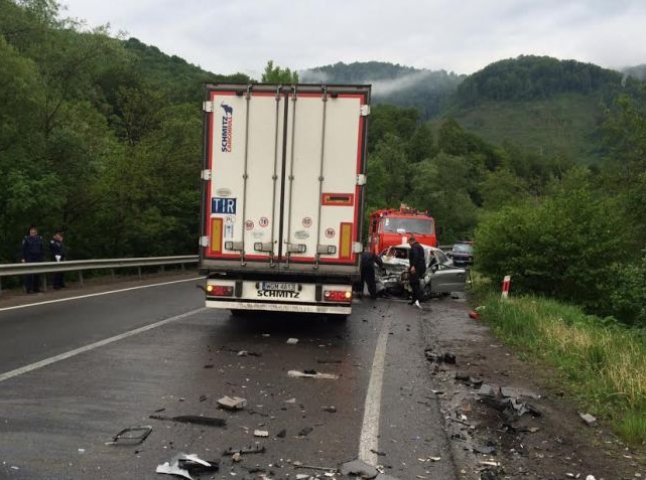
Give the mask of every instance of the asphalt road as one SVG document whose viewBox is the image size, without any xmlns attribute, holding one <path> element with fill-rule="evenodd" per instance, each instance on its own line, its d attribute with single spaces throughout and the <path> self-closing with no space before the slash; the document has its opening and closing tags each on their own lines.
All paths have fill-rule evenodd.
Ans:
<svg viewBox="0 0 646 480">
<path fill-rule="evenodd" d="M 319 474 L 323 472 L 298 468 L 296 463 L 333 468 L 360 457 L 384 466 L 387 474 L 399 479 L 429 478 L 446 480 L 458 478 L 424 351 L 432 334 L 427 321 L 432 312 L 416 310 L 403 303 L 385 300 L 356 302 L 353 315 L 345 322 L 312 316 L 255 314 L 243 319 L 231 318 L 228 313 L 203 308 L 203 293 L 195 287 L 199 280 L 189 281 L 9 310 L 0 305 L 0 479 L 137 479 L 170 478 L 155 473 L 155 467 L 180 452 L 198 454 L 201 458 L 221 460 L 221 472 L 200 478 L 257 478 L 296 478 L 296 474 Z M 134 425 L 152 425 L 152 433 L 142 445 L 124 446 L 105 445 L 118 430 Z M 153 415 L 168 417 L 191 415 L 222 418 L 226 423 L 223 428 L 149 418 Z M 244 455 L 240 464 L 221 454 L 228 447 L 240 448 L 260 442 L 266 453 Z M 249 403 L 244 410 L 232 413 L 217 408 L 217 399 L 224 395 L 245 397 Z M 289 370 L 309 370 L 336 375 L 338 379 L 291 378 Z M 268 430 L 269 438 L 254 438 L 255 429 Z M 298 338 L 296 345 L 286 343 L 288 338 Z"/>
</svg>

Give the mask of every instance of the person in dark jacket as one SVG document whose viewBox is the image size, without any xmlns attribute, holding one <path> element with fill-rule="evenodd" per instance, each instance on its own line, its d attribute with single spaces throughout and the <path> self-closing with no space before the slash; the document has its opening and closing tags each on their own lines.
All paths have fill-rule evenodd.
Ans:
<svg viewBox="0 0 646 480">
<path fill-rule="evenodd" d="M 383 268 L 383 260 L 377 255 L 370 252 L 367 246 L 361 257 L 360 269 L 361 277 L 361 284 L 359 290 L 360 294 L 362 294 L 364 289 L 364 285 L 367 285 L 370 296 L 373 300 L 377 298 L 377 291 L 375 273 L 375 263 L 381 268 Z"/>
<path fill-rule="evenodd" d="M 50 241 L 49 245 L 51 257 L 51 260 L 57 262 L 61 262 L 65 260 L 66 255 L 63 236 L 64 232 L 61 230 L 57 230 Z M 64 279 L 64 272 L 55 272 L 52 276 L 53 289 L 65 288 Z"/>
<path fill-rule="evenodd" d="M 423 296 L 420 283 L 420 279 L 423 278 L 426 270 L 426 263 L 424 254 L 424 250 L 421 244 L 412 235 L 407 239 L 410 246 L 409 259 L 409 280 L 412 291 L 412 298 L 410 304 L 422 309 L 420 302 L 423 301 Z"/>
<path fill-rule="evenodd" d="M 21 260 L 24 263 L 42 262 L 44 259 L 44 243 L 42 237 L 38 235 L 38 231 L 36 227 L 32 225 L 28 230 L 28 234 L 22 239 Z M 28 294 L 40 292 L 40 280 L 39 275 L 32 274 L 30 275 L 25 275 L 25 289 Z"/>
</svg>

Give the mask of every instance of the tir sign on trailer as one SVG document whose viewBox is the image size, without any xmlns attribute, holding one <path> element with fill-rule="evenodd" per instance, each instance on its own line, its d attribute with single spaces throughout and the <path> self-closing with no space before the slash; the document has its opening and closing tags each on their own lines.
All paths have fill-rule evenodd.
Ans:
<svg viewBox="0 0 646 480">
<path fill-rule="evenodd" d="M 370 86 L 352 86 L 293 85 L 288 87 L 272 85 L 210 85 L 206 87 L 205 112 L 205 145 L 201 253 L 201 267 L 215 286 L 215 279 L 234 284 L 233 294 L 225 299 L 207 295 L 207 305 L 219 308 L 312 311 L 332 312 L 336 306 L 345 314 L 349 313 L 352 281 L 357 278 L 360 254 L 365 182 L 367 119 L 369 114 Z"/>
</svg>

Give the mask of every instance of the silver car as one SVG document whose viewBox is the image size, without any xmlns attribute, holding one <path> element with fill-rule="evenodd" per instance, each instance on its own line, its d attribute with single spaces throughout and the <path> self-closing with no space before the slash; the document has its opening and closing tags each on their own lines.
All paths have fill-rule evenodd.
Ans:
<svg viewBox="0 0 646 480">
<path fill-rule="evenodd" d="M 427 298 L 435 296 L 464 291 L 467 278 L 467 271 L 462 268 L 455 267 L 452 262 L 442 250 L 434 247 L 423 245 L 424 253 L 427 267 L 425 275 L 421 282 L 421 286 Z M 386 249 L 381 255 L 384 267 L 377 276 L 378 286 L 391 295 L 404 295 L 411 291 L 408 279 L 409 256 L 410 246 L 406 244 L 400 244 Z"/>
</svg>

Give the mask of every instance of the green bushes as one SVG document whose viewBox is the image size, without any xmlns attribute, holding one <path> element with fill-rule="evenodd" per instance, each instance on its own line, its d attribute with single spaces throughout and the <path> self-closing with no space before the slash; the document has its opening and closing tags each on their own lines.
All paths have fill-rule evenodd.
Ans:
<svg viewBox="0 0 646 480">
<path fill-rule="evenodd" d="M 625 237 L 612 200 L 598 197 L 588 185 L 586 172 L 574 170 L 561 183 L 558 190 L 551 197 L 529 200 L 519 205 L 506 207 L 485 217 L 476 230 L 476 247 L 477 269 L 497 283 L 506 274 L 512 275 L 514 292 L 535 293 L 581 304 L 591 311 L 603 315 L 613 314 L 610 300 L 615 282 L 612 278 L 613 265 L 625 257 Z"/>
</svg>

